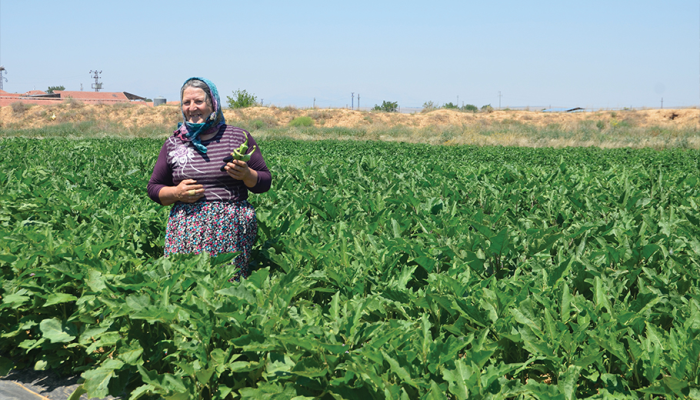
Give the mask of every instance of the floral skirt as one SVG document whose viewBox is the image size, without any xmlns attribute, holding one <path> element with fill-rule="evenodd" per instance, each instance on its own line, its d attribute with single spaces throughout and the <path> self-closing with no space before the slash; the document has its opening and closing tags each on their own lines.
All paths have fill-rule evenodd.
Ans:
<svg viewBox="0 0 700 400">
<path fill-rule="evenodd" d="M 257 221 L 254 207 L 246 200 L 237 202 L 221 201 L 202 201 L 194 203 L 176 203 L 171 209 L 166 231 L 164 252 L 166 256 L 175 253 L 193 253 L 197 254 L 206 251 L 212 256 L 222 253 L 241 252 L 232 262 L 238 267 L 238 271 L 230 280 L 237 280 L 248 277 L 249 273 L 248 263 L 250 259 L 252 247 L 257 235 Z"/>
</svg>

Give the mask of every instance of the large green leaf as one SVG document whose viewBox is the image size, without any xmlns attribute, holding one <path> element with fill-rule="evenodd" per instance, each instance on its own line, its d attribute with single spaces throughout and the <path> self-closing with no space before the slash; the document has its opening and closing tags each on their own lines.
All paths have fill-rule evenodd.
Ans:
<svg viewBox="0 0 700 400">
<path fill-rule="evenodd" d="M 40 324 L 40 328 L 43 336 L 51 341 L 51 343 L 66 343 L 71 341 L 76 338 L 76 331 L 73 324 L 63 322 L 55 318 L 43 320 Z"/>
<path fill-rule="evenodd" d="M 455 368 L 453 369 L 444 369 L 442 373 L 444 378 L 449 384 L 449 391 L 458 399 L 469 399 L 469 388 L 477 384 L 476 379 L 477 376 L 470 366 L 466 365 L 462 360 L 459 359 L 454 362 Z"/>
<path fill-rule="evenodd" d="M 64 293 L 61 293 L 57 294 L 53 294 L 49 296 L 45 304 L 43 305 L 46 307 L 57 304 L 69 302 L 77 300 L 78 298 L 72 295 Z"/>
</svg>

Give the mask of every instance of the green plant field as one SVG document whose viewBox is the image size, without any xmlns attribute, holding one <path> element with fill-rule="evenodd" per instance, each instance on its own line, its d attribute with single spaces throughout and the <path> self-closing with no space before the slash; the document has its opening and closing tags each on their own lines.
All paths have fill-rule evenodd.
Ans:
<svg viewBox="0 0 700 400">
<path fill-rule="evenodd" d="M 147 200 L 145 188 L 162 141 L 150 139 L 10 139 L 0 140 L 0 376 L 13 368 L 51 369 L 64 373 L 83 373 L 83 389 L 92 397 L 191 399 L 324 399 L 683 398 L 700 398 L 700 241 L 700 154 L 697 150 L 555 149 L 455 146 L 449 147 L 379 142 L 263 140 L 260 146 L 273 174 L 273 188 L 266 194 L 252 196 L 261 227 L 253 258 L 254 274 L 243 283 L 228 283 L 230 255 L 161 257 L 167 209 Z"/>
</svg>

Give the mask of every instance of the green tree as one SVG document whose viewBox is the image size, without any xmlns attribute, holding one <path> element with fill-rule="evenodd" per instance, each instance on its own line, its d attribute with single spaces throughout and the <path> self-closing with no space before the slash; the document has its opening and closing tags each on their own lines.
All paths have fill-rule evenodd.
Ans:
<svg viewBox="0 0 700 400">
<path fill-rule="evenodd" d="M 61 91 L 65 90 L 65 87 L 62 85 L 58 86 L 49 86 L 46 92 L 50 94 L 54 92 L 55 91 Z"/>
<path fill-rule="evenodd" d="M 428 101 L 423 104 L 423 109 L 426 111 L 431 111 L 436 109 L 439 107 L 432 101 Z"/>
<path fill-rule="evenodd" d="M 227 95 L 227 99 L 229 108 L 244 108 L 253 106 L 257 105 L 257 100 L 256 96 L 251 93 L 249 93 L 245 90 L 240 91 L 240 89 L 233 92 L 233 97 Z"/>
<path fill-rule="evenodd" d="M 478 110 L 477 106 L 471 104 L 467 104 L 462 107 L 463 112 L 464 111 L 466 111 L 477 112 Z"/>
<path fill-rule="evenodd" d="M 396 112 L 398 109 L 398 104 L 397 102 L 393 102 L 383 101 L 382 105 L 381 106 L 377 105 L 374 106 L 373 110 L 375 111 Z"/>
<path fill-rule="evenodd" d="M 447 109 L 459 109 L 459 106 L 454 104 L 451 102 L 444 104 L 442 108 Z"/>
</svg>

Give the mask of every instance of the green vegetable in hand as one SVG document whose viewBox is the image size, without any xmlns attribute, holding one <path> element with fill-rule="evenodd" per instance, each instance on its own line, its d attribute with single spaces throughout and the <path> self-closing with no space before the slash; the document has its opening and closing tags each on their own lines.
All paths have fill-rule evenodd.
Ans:
<svg viewBox="0 0 700 400">
<path fill-rule="evenodd" d="M 230 162 L 234 160 L 240 160 L 246 162 L 250 160 L 251 156 L 256 150 L 256 146 L 254 145 L 250 153 L 246 153 L 248 149 L 248 138 L 246 134 L 246 138 L 245 142 L 240 145 L 239 148 L 233 150 L 232 154 L 222 159 L 226 163 Z M 225 165 L 221 167 L 221 171 L 225 171 Z"/>
<path fill-rule="evenodd" d="M 244 154 L 238 151 L 234 150 L 234 152 L 230 154 L 233 156 L 233 159 L 245 161 L 246 162 L 250 160 L 251 156 L 254 152 L 256 150 L 256 146 L 253 146 L 253 148 L 251 152 L 247 154 Z"/>
<path fill-rule="evenodd" d="M 251 156 L 256 150 L 256 146 L 254 144 L 252 151 L 246 155 L 248 148 L 247 142 L 248 144 L 248 138 L 246 134 L 246 138 L 245 142 L 240 145 L 238 149 L 234 149 L 231 155 L 235 160 L 241 160 L 246 162 L 250 160 Z"/>
</svg>

